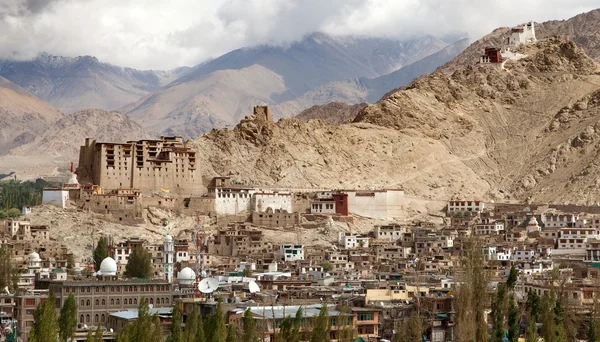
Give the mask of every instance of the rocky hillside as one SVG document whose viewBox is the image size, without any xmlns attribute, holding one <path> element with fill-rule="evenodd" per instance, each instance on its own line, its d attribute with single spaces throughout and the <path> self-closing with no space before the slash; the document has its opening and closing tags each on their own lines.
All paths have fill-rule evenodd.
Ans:
<svg viewBox="0 0 600 342">
<path fill-rule="evenodd" d="M 94 109 L 81 111 L 63 118 L 31 142 L 10 151 L 9 155 L 20 155 L 27 156 L 42 155 L 50 157 L 62 157 L 74 160 L 79 156 L 79 147 L 88 136 L 100 141 L 107 141 L 124 142 L 128 140 L 134 140 L 154 137 L 143 129 L 136 123 L 119 112 Z"/>
<path fill-rule="evenodd" d="M 600 59 L 600 8 L 592 11 L 580 14 L 567 20 L 551 21 L 535 24 L 536 38 L 543 39 L 552 36 L 565 36 L 569 38 L 585 51 L 589 56 L 595 59 Z M 495 30 L 472 44 L 456 57 L 442 67 L 444 71 L 449 73 L 475 63 L 486 47 L 491 46 L 501 47 L 505 38 L 509 36 L 510 32 L 510 28 L 504 27 Z"/>
<path fill-rule="evenodd" d="M 23 145 L 10 150 L 7 155 L 0 156 L 0 171 L 7 172 L 16 171 L 18 176 L 25 179 L 34 178 L 40 175 L 56 175 L 67 168 L 70 161 L 77 163 L 79 156 L 79 146 L 83 144 L 87 137 L 95 138 L 100 141 L 108 141 L 123 142 L 131 140 L 155 137 L 142 129 L 139 125 L 120 113 L 101 110 L 85 110 L 62 118 L 55 123 L 49 125 L 33 140 Z"/>
<path fill-rule="evenodd" d="M 38 99 L 27 93 L 24 89 L 5 79 L 0 76 L 0 155 L 2 155 L 12 148 L 28 142 L 35 138 L 39 134 L 43 132 L 56 121 L 63 117 L 63 114 L 49 104 Z"/>
<path fill-rule="evenodd" d="M 597 166 L 600 148 L 600 76 L 597 63 L 572 41 L 552 38 L 524 48 L 520 52 L 528 54 L 527 58 L 506 63 L 504 70 L 490 66 L 468 67 L 457 71 L 451 76 L 439 72 L 419 79 L 374 105 L 370 105 L 360 112 L 352 124 L 329 126 L 320 121 L 303 122 L 296 119 L 283 120 L 276 124 L 245 120 L 232 130 L 216 130 L 197 139 L 195 143 L 200 150 L 205 174 L 228 174 L 245 182 L 295 187 L 370 188 L 374 187 L 403 188 L 409 193 L 426 198 L 443 200 L 453 196 L 487 199 L 510 199 L 583 203 L 595 202 L 600 176 Z"/>
<path fill-rule="evenodd" d="M 321 120 L 329 125 L 338 125 L 352 122 L 358 113 L 368 105 L 366 103 L 362 103 L 351 105 L 340 102 L 333 102 L 323 105 L 315 105 L 303 111 L 295 117 L 303 121 L 316 120 Z"/>
<path fill-rule="evenodd" d="M 29 61 L 20 61 L 0 60 L 0 75 L 19 85 L 37 97 L 48 102 L 68 114 L 87 108 L 116 109 L 132 102 L 185 74 L 186 68 L 177 69 L 172 71 L 145 71 L 119 67 L 100 62 L 96 57 L 84 56 L 73 58 L 42 54 L 36 59 Z"/>
</svg>

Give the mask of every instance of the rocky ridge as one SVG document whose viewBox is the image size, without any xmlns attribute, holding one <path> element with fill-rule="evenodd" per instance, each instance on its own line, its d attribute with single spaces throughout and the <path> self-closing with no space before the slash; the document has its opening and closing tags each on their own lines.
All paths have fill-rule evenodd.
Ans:
<svg viewBox="0 0 600 342">
<path fill-rule="evenodd" d="M 529 56 L 521 60 L 507 62 L 504 69 L 491 66 L 469 66 L 450 75 L 439 72 L 416 80 L 405 89 L 396 92 L 374 105 L 369 105 L 359 113 L 352 124 L 329 126 L 321 121 L 304 122 L 294 119 L 281 120 L 277 124 L 245 119 L 234 130 L 214 130 L 194 141 L 200 151 L 205 174 L 229 174 L 242 181 L 279 186 L 314 188 L 402 188 L 410 195 L 431 199 L 443 200 L 454 196 L 486 199 L 556 201 L 587 203 L 596 200 L 591 196 L 583 196 L 574 189 L 585 191 L 600 178 L 594 170 L 592 161 L 596 154 L 597 93 L 600 88 L 598 65 L 573 42 L 562 38 L 549 38 L 520 50 Z"/>
</svg>

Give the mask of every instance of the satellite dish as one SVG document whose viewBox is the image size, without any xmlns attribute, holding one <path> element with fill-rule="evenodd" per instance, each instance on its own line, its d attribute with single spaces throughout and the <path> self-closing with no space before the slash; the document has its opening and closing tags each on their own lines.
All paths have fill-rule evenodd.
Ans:
<svg viewBox="0 0 600 342">
<path fill-rule="evenodd" d="M 84 329 L 88 329 L 88 328 L 87 324 L 84 324 Z"/>
<path fill-rule="evenodd" d="M 260 291 L 260 288 L 258 284 L 257 285 L 255 281 L 251 281 L 249 282 L 248 283 L 249 292 L 251 293 L 255 293 Z"/>
<path fill-rule="evenodd" d="M 114 332 L 112 328 L 109 329 L 110 333 L 113 333 Z"/>
<path fill-rule="evenodd" d="M 211 293 L 215 291 L 218 287 L 218 280 L 214 278 L 206 278 L 202 280 L 201 280 L 199 284 L 198 285 L 198 290 L 203 293 Z"/>
</svg>

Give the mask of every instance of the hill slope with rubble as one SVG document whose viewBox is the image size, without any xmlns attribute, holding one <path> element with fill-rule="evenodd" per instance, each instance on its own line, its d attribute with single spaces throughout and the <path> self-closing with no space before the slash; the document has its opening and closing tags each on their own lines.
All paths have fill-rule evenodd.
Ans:
<svg viewBox="0 0 600 342">
<path fill-rule="evenodd" d="M 451 76 L 438 72 L 417 80 L 404 89 L 391 94 L 377 104 L 368 106 L 359 113 L 352 124 L 329 126 L 321 121 L 303 122 L 294 118 L 272 123 L 255 120 L 243 120 L 234 130 L 215 130 L 197 139 L 195 143 L 201 152 L 203 172 L 207 175 L 230 175 L 238 180 L 253 183 L 306 188 L 399 188 L 423 198 L 444 200 L 454 196 L 488 199 L 509 199 L 587 203 L 595 201 L 592 194 L 600 184 L 600 175 L 597 171 L 600 123 L 600 77 L 597 64 L 571 41 L 553 38 L 520 49 L 529 57 L 520 60 L 506 62 L 504 70 L 489 66 L 472 66 L 457 71 Z"/>
</svg>

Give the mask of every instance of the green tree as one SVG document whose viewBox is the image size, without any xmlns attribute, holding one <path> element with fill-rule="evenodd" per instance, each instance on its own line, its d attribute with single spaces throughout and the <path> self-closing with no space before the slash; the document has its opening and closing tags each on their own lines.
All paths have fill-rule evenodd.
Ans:
<svg viewBox="0 0 600 342">
<path fill-rule="evenodd" d="M 108 257 L 108 244 L 107 239 L 105 236 L 101 236 L 97 243 L 97 245 L 95 249 L 94 250 L 93 254 L 95 266 L 95 270 L 97 271 L 100 269 L 100 265 L 103 260 Z"/>
<path fill-rule="evenodd" d="M 95 342 L 94 331 L 90 328 L 87 333 L 85 342 Z"/>
<path fill-rule="evenodd" d="M 279 342 L 300 342 L 301 338 L 301 334 L 300 330 L 302 325 L 303 315 L 303 311 L 301 306 L 297 311 L 294 318 L 288 315 L 282 322 L 279 333 L 277 334 L 276 339 Z"/>
<path fill-rule="evenodd" d="M 541 317 L 542 323 L 541 332 L 545 342 L 560 342 L 557 338 L 556 324 L 555 317 L 555 296 L 553 291 L 551 291 L 551 294 L 546 293 L 542 296 L 540 308 Z"/>
<path fill-rule="evenodd" d="M 332 270 L 333 268 L 332 264 L 328 261 L 324 261 L 321 266 L 323 267 L 323 271 L 326 272 L 328 272 Z"/>
<path fill-rule="evenodd" d="M 215 342 L 225 342 L 227 337 L 227 328 L 225 324 L 223 311 L 222 306 L 222 302 L 219 298 L 215 311 L 207 318 L 206 322 L 206 326 L 204 330 L 205 334 L 206 341 Z"/>
<path fill-rule="evenodd" d="M 253 273 L 251 269 L 245 268 L 242 273 L 244 277 L 251 277 Z"/>
<path fill-rule="evenodd" d="M 104 330 L 102 326 L 98 325 L 95 332 L 93 339 L 94 342 L 103 342 L 104 340 L 103 336 L 104 332 Z"/>
<path fill-rule="evenodd" d="M 195 340 L 198 328 L 198 313 L 196 305 L 194 305 L 193 310 L 189 316 L 186 322 L 183 340 L 186 342 L 194 342 Z"/>
<path fill-rule="evenodd" d="M 490 317 L 491 315 L 493 329 L 491 333 L 491 342 L 501 342 L 504 335 L 504 318 L 505 316 L 504 309 L 506 293 L 506 289 L 505 284 L 499 283 L 497 287 L 496 297 L 492 303 Z"/>
<path fill-rule="evenodd" d="M 169 335 L 166 342 L 184 342 L 183 336 L 182 323 L 182 315 L 178 305 L 173 306 L 172 319 L 169 330 Z"/>
<path fill-rule="evenodd" d="M 11 261 L 11 253 L 9 249 L 7 244 L 0 244 L 0 290 L 2 290 L 8 286 L 11 291 L 16 291 L 17 285 L 14 279 L 15 274 L 19 275 L 18 274 L 19 270 L 15 267 Z"/>
<path fill-rule="evenodd" d="M 149 342 L 164 342 L 163 333 L 160 320 L 158 314 L 155 314 L 152 318 L 152 338 Z"/>
<path fill-rule="evenodd" d="M 67 268 L 67 273 L 71 275 L 74 274 L 75 259 L 73 253 L 69 253 L 68 255 L 67 253 L 67 257 L 66 261 L 67 263 L 66 270 Z"/>
<path fill-rule="evenodd" d="M 508 290 L 514 290 L 518 277 L 518 275 L 517 271 L 514 266 L 511 266 L 510 272 L 508 278 L 506 282 L 506 287 L 507 285 Z"/>
<path fill-rule="evenodd" d="M 204 327 L 204 323 L 201 315 L 198 315 L 197 329 L 196 332 L 194 342 L 205 342 L 207 341 L 205 337 Z"/>
<path fill-rule="evenodd" d="M 49 297 L 42 303 L 38 304 L 34 312 L 34 321 L 32 329 L 32 335 L 28 341 L 41 342 L 56 342 L 58 335 L 58 323 L 55 309 L 56 299 L 53 293 L 50 293 Z"/>
<path fill-rule="evenodd" d="M 472 238 L 466 241 L 465 246 L 461 260 L 461 271 L 455 302 L 456 312 L 456 336 L 458 342 L 483 341 L 488 341 L 488 336 L 487 325 L 485 321 L 485 310 L 489 304 L 487 291 L 488 281 L 488 275 L 485 269 L 485 264 L 481 248 L 477 241 Z"/>
<path fill-rule="evenodd" d="M 343 306 L 340 311 L 336 319 L 336 326 L 338 333 L 338 342 L 353 342 L 357 334 L 352 324 L 352 316 L 349 307 Z"/>
<path fill-rule="evenodd" d="M 148 302 L 145 298 L 142 298 L 138 307 L 138 317 L 136 321 L 128 324 L 120 331 L 117 337 L 117 342 L 135 342 L 139 341 L 158 342 L 164 341 L 159 316 L 157 315 L 151 316 L 150 313 Z"/>
<path fill-rule="evenodd" d="M 310 342 L 329 342 L 330 338 L 330 326 L 329 321 L 328 308 L 325 302 L 321 307 L 321 309 L 317 318 L 315 321 L 312 333 L 310 335 Z"/>
<path fill-rule="evenodd" d="M 249 307 L 245 312 L 243 318 L 243 327 L 242 342 L 257 342 L 256 331 L 256 327 L 255 320 Z"/>
<path fill-rule="evenodd" d="M 237 338 L 236 333 L 237 335 L 236 330 L 233 324 L 230 324 L 227 328 L 227 333 L 226 342 L 236 342 Z"/>
<path fill-rule="evenodd" d="M 538 342 L 538 338 L 536 322 L 534 318 L 529 314 L 527 315 L 526 336 L 526 342 Z"/>
<path fill-rule="evenodd" d="M 515 297 L 512 293 L 509 298 L 508 316 L 507 320 L 508 328 L 508 333 L 507 337 L 510 342 L 517 342 L 519 335 L 519 312 Z"/>
<path fill-rule="evenodd" d="M 532 316 L 535 321 L 539 320 L 540 300 L 539 296 L 534 292 L 530 290 L 527 295 L 526 306 L 526 311 Z"/>
<path fill-rule="evenodd" d="M 141 247 L 136 247 L 130 255 L 127 262 L 125 272 L 125 276 L 133 278 L 147 278 L 151 277 L 152 273 L 152 268 L 151 255 L 145 248 Z"/>
<path fill-rule="evenodd" d="M 71 292 L 68 297 L 60 311 L 60 316 L 58 321 L 59 329 L 59 337 L 61 342 L 68 342 L 73 340 L 76 331 L 77 325 L 77 310 L 78 310 L 75 297 Z"/>
</svg>

